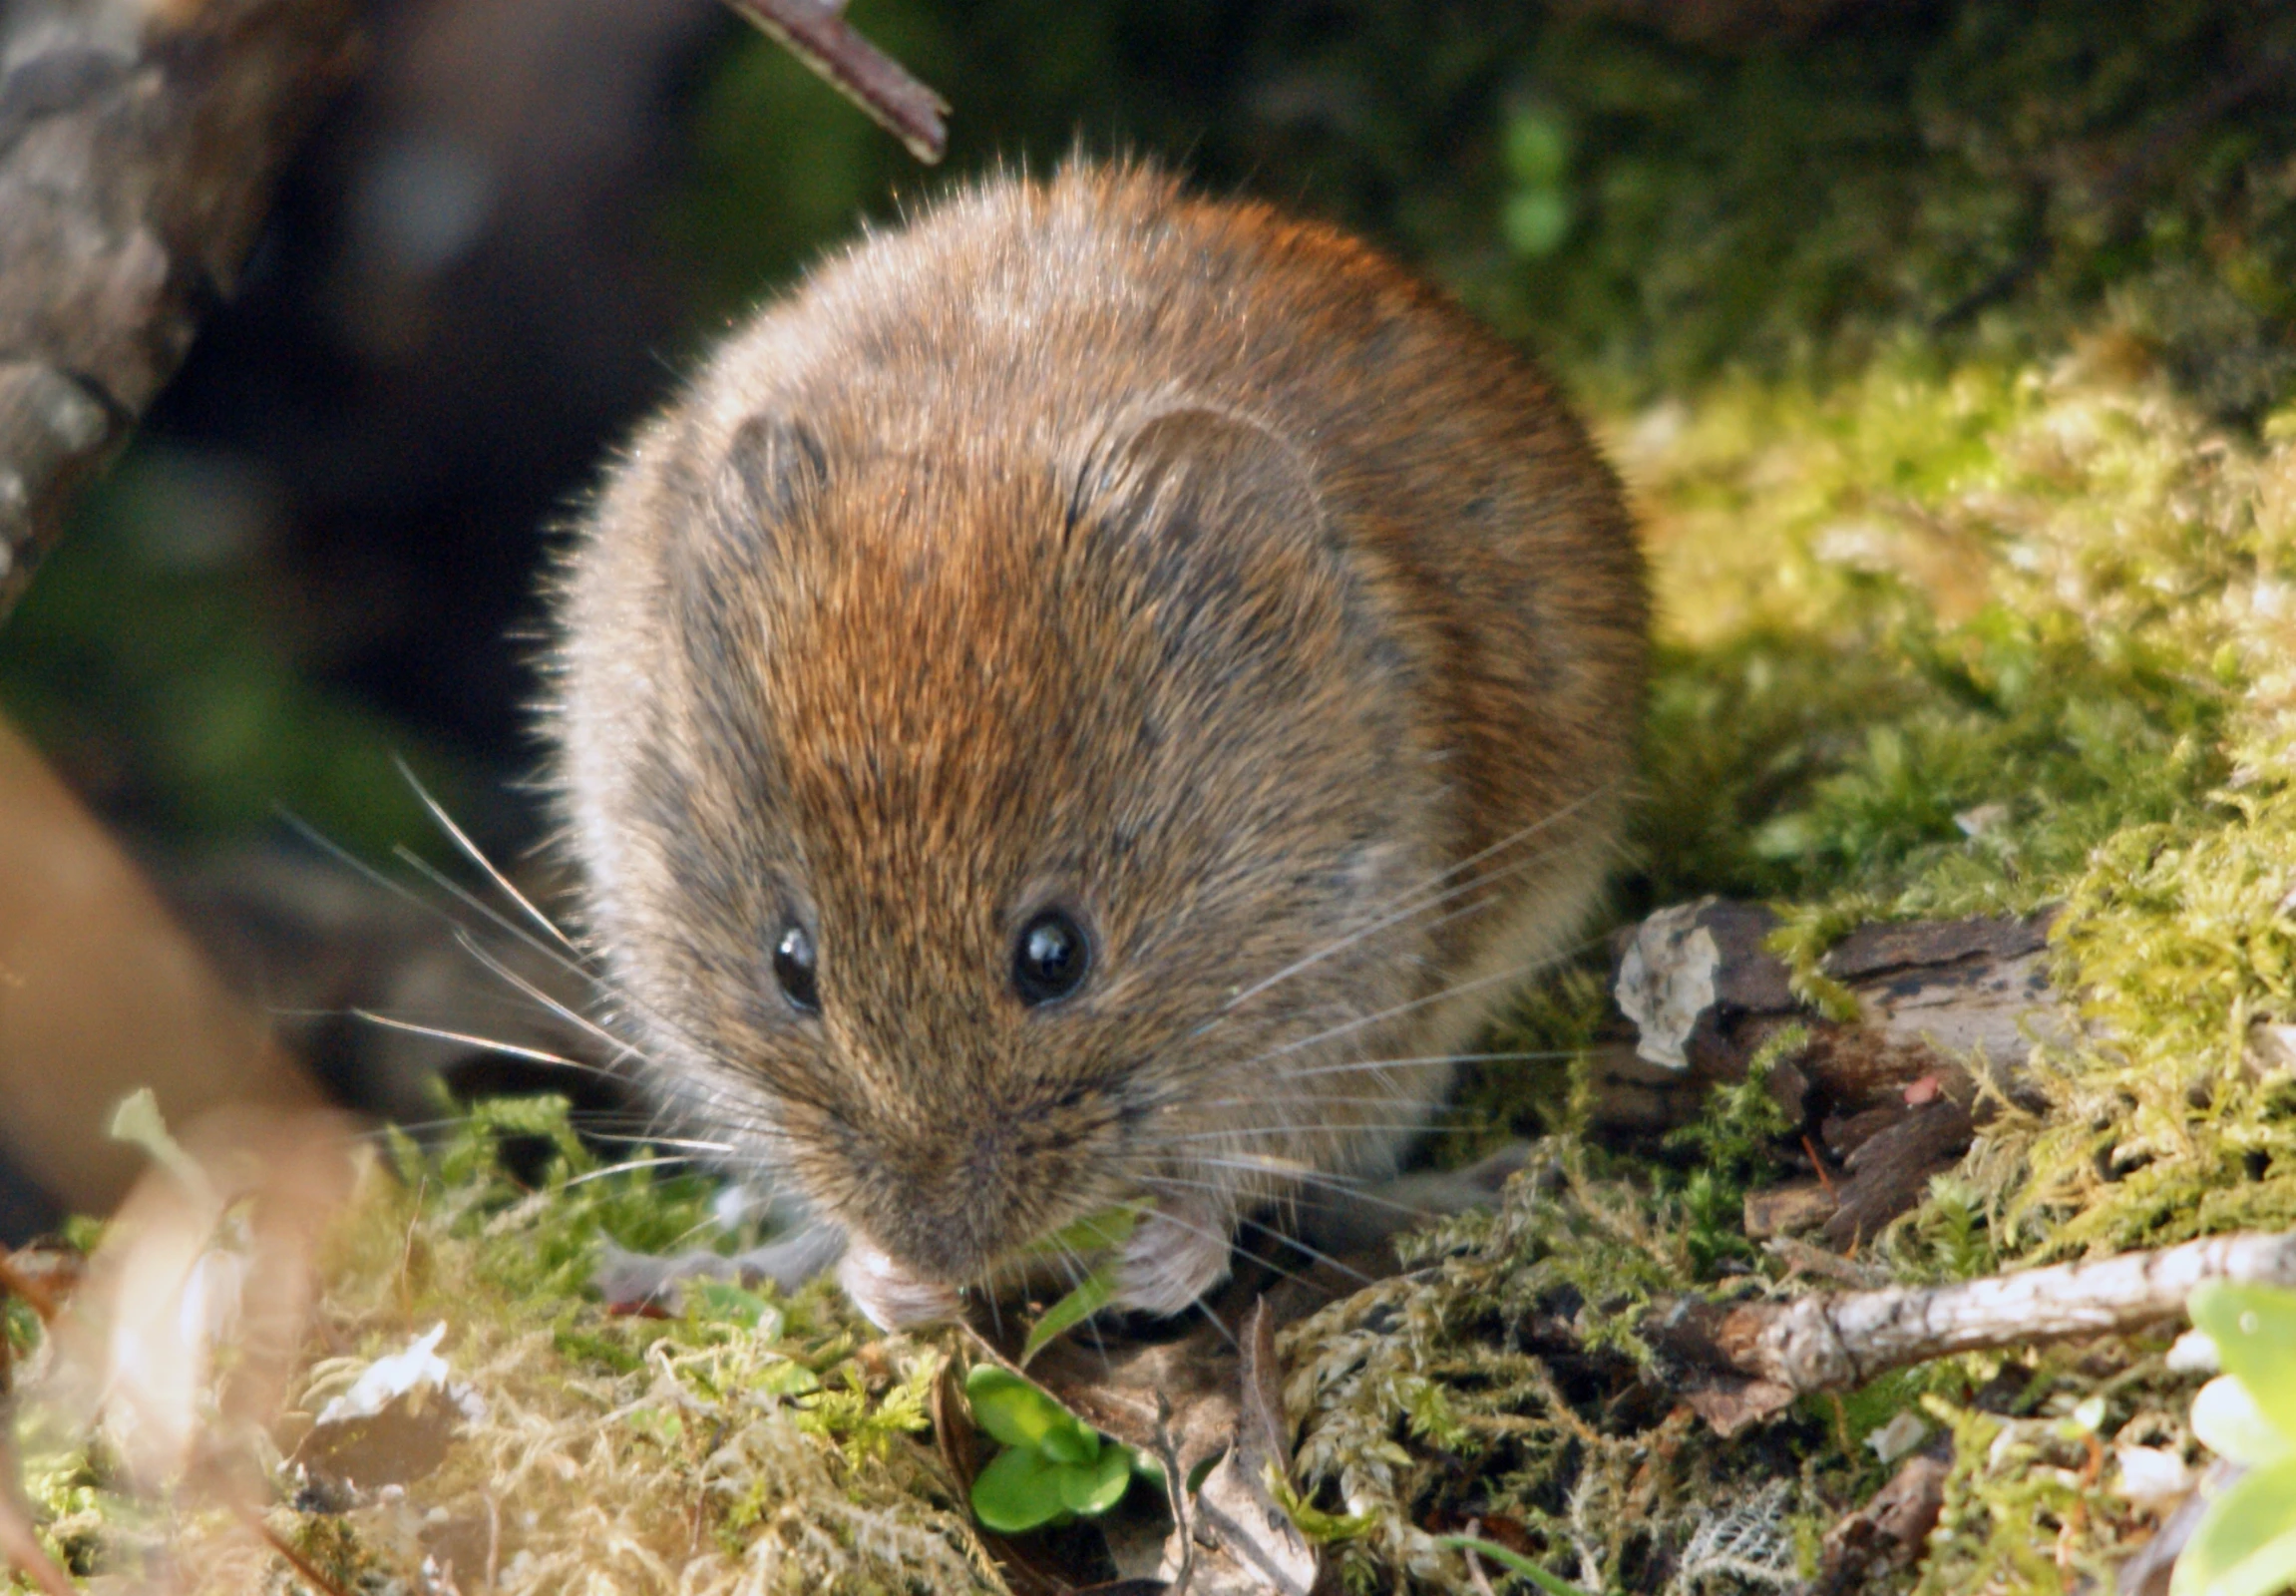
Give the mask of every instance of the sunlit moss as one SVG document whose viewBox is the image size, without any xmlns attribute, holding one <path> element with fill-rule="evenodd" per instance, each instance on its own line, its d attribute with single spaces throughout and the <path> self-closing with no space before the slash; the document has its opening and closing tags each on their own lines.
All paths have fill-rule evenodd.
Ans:
<svg viewBox="0 0 2296 1596">
<path fill-rule="evenodd" d="M 421 1561 L 459 1549 L 471 1584 L 474 1547 L 495 1564 L 494 1590 L 534 1593 L 600 1589 L 732 1593 L 1003 1591 L 937 1459 L 918 1438 L 943 1355 L 928 1344 L 878 1337 L 852 1315 L 827 1280 L 785 1299 L 743 1292 L 693 1293 L 682 1319 L 611 1318 L 583 1293 L 601 1241 L 653 1247 L 710 1240 L 705 1183 L 636 1171 L 603 1175 L 568 1131 L 563 1103 L 489 1104 L 434 1155 L 397 1144 L 401 1181 L 373 1168 L 333 1235 L 304 1393 L 284 1422 L 282 1446 L 353 1370 L 444 1320 L 447 1361 L 485 1409 L 462 1422 L 438 1467 L 350 1512 L 300 1511 L 292 1462 L 280 1464 L 269 1525 L 346 1590 L 416 1590 Z M 54 1549 L 80 1573 L 126 1573 L 162 1545 L 194 1591 L 237 1592 L 260 1586 L 267 1556 L 220 1514 L 179 1513 L 157 1540 L 146 1510 L 109 1491 L 100 1459 L 84 1451 L 38 1452 L 28 1483 Z M 497 1156 L 511 1136 L 540 1137 L 551 1149 L 538 1184 L 523 1186 Z"/>
<path fill-rule="evenodd" d="M 1943 375 L 1891 361 L 1831 390 L 1741 380 L 1610 428 L 1646 516 L 1661 603 L 1661 658 L 1639 841 L 1641 905 L 1721 891 L 1770 900 L 1813 1003 L 1829 997 L 1816 965 L 1829 943 L 1866 919 L 2061 908 L 2054 928 L 2057 981 L 2087 1021 L 2079 1041 L 2036 1051 L 2028 1072 L 2047 1109 L 2000 1104 L 1963 1166 L 1865 1256 L 1909 1284 L 1959 1279 L 2041 1258 L 2296 1222 L 2296 1084 L 2251 1056 L 2249 1026 L 2296 1013 L 2296 454 L 2275 422 L 2257 440 L 2223 432 L 2122 349 L 2097 348 L 2046 369 L 1976 367 Z M 1539 1312 L 1566 1315 L 1580 1344 L 1637 1360 L 1639 1308 L 1681 1293 L 1784 1290 L 1776 1262 L 1745 1248 L 1730 1207 L 1757 1165 L 1763 1132 L 1722 1100 L 1698 1131 L 1709 1190 L 1665 1160 L 1621 1160 L 1566 1140 L 1499 1215 L 1436 1228 L 1416 1275 L 1332 1310 L 1292 1335 L 1303 1468 L 1331 1506 L 1375 1520 L 1347 1549 L 1367 1589 L 1398 1572 L 1432 1590 L 1457 1575 L 1427 1535 L 1428 1512 L 1463 1496 L 1525 1524 L 1557 1573 L 1615 1587 L 1652 1557 L 1687 1546 L 1696 1511 L 1744 1491 L 1735 1460 L 1695 1426 L 1659 1443 L 1654 1413 L 1598 1398 L 1510 1349 Z M 2102 1572 L 2143 1531 L 2097 1461 L 2132 1414 L 2158 1430 L 2179 1398 L 2157 1364 L 2115 1357 L 2044 1360 L 1998 1413 L 1972 1403 L 2009 1366 L 1952 1360 L 1801 1410 L 1762 1437 L 1798 1480 L 1782 1514 L 1821 1527 L 1881 1483 L 1865 1436 L 1909 1408 L 1949 1435 L 1956 1457 L 1947 1518 L 1919 1580 L 1931 1590 L 2056 1591 L 2065 1570 Z M 1596 1019 L 1575 976 L 1524 1010 L 1506 1044 L 1582 1047 Z M 1677 1496 L 1621 1531 L 1608 1468 L 1625 1456 Z"/>
</svg>

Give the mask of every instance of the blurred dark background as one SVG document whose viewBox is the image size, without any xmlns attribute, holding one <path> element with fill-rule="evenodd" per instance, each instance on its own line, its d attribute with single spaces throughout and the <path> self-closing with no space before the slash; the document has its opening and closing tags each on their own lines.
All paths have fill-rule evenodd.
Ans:
<svg viewBox="0 0 2296 1596">
<path fill-rule="evenodd" d="M 1503 5 L 1481 0 L 855 0 L 853 21 L 955 104 L 949 162 L 933 173 L 712 0 L 397 0 L 374 7 L 372 67 L 301 154 L 238 301 L 216 316 L 131 454 L 85 502 L 74 531 L 0 640 L 0 701 L 107 817 L 171 856 L 214 854 L 271 833 L 283 809 L 364 858 L 431 833 L 392 759 L 403 756 L 492 850 L 515 859 L 536 837 L 523 713 L 539 552 L 618 438 L 720 327 L 863 221 L 998 163 L 1044 168 L 1073 149 L 1146 152 L 1217 190 L 1253 192 L 1369 232 L 1546 355 L 1585 404 L 1613 421 L 1734 370 L 1848 369 L 1891 340 L 1953 357 L 1985 342 L 2046 343 L 2108 320 L 2227 418 L 2257 417 L 2296 380 L 2296 144 L 2289 7 L 2255 0 L 1565 0 Z"/>
<path fill-rule="evenodd" d="M 354 952 L 318 975 L 278 950 L 330 925 L 419 938 L 311 873 L 284 816 L 362 861 L 449 853 L 399 759 L 503 862 L 530 860 L 539 835 L 526 716 L 542 552 L 619 438 L 728 321 L 865 222 L 998 164 L 1043 170 L 1073 151 L 1151 155 L 1215 191 L 1253 193 L 1369 233 L 1544 356 L 1602 426 L 1622 427 L 1738 377 L 1823 379 L 1873 360 L 2028 359 L 2081 339 L 2114 339 L 2233 426 L 2252 426 L 2296 387 L 2296 17 L 2278 0 L 859 0 L 852 21 L 954 104 L 950 159 L 934 173 L 713 0 L 380 0 L 368 71 L 300 154 L 245 280 L 0 636 L 0 709 L 30 732 L 77 790 L 144 850 L 241 983 L 274 1007 L 322 1017 L 377 998 Z M 351 1096 L 403 1107 L 409 1090 L 321 1059 Z"/>
</svg>

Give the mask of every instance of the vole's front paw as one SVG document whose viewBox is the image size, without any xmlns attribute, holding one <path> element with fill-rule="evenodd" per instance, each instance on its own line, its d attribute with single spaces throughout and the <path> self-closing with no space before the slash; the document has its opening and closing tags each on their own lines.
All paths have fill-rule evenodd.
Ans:
<svg viewBox="0 0 2296 1596">
<path fill-rule="evenodd" d="M 1175 1215 L 1160 1208 L 1143 1219 L 1124 1248 L 1115 1303 L 1119 1307 L 1168 1317 L 1184 1310 L 1224 1280 L 1231 1268 L 1230 1218 L 1192 1209 Z"/>
<path fill-rule="evenodd" d="M 875 1324 L 888 1331 L 956 1320 L 960 1317 L 960 1296 L 955 1287 L 914 1277 L 881 1252 L 856 1238 L 848 1242 L 839 1271 L 839 1281 L 850 1300 Z"/>
</svg>

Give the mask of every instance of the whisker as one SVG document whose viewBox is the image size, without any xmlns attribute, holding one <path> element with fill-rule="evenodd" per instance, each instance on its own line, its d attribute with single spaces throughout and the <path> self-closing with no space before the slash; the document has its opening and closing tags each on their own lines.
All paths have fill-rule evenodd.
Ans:
<svg viewBox="0 0 2296 1596">
<path fill-rule="evenodd" d="M 732 1144 L 720 1141 L 658 1136 L 640 1132 L 598 1132 L 584 1131 L 585 1139 L 603 1142 L 666 1148 L 678 1148 L 718 1155 L 731 1154 L 737 1150 Z M 693 1163 L 693 1159 L 669 1159 L 662 1162 Z"/>
<path fill-rule="evenodd" d="M 1312 1259 L 1348 1277 L 1360 1285 L 1371 1284 L 1371 1277 L 1334 1257 L 1322 1252 L 1295 1236 L 1247 1216 L 1240 1216 L 1240 1223 L 1306 1255 Z"/>
<path fill-rule="evenodd" d="M 300 817 L 282 808 L 275 812 L 298 836 L 355 874 L 398 899 L 454 927 L 457 943 L 490 971 L 575 1026 L 593 1034 L 616 1050 L 615 1064 L 630 1056 L 643 1056 L 642 1050 L 544 995 L 478 946 L 469 927 L 440 907 L 337 844 Z M 566 973 L 587 984 L 598 996 L 639 1011 L 659 1023 L 658 1017 L 585 965 L 544 945 L 402 845 L 394 854 L 460 903 L 536 951 Z"/>
<path fill-rule="evenodd" d="M 425 879 L 429 884 L 572 977 L 582 982 L 604 997 L 620 998 L 600 974 L 577 955 L 571 956 L 545 944 L 404 844 L 393 848 L 393 857 Z M 460 929 L 469 929 L 451 916 L 443 917 Z"/>
<path fill-rule="evenodd" d="M 353 854 L 283 807 L 276 813 L 298 836 L 361 878 L 415 908 L 454 927 L 458 945 L 519 992 L 614 1049 L 616 1065 L 625 1058 L 646 1056 L 642 1049 L 546 995 L 478 946 L 470 927 L 433 902 Z M 649 1021 L 682 1036 L 684 1028 L 668 1022 L 584 963 L 545 945 L 403 845 L 393 854 L 442 892 L 589 988 L 601 998 L 643 1015 Z"/>
<path fill-rule="evenodd" d="M 1613 791 L 1614 784 L 1609 783 L 1480 850 L 1437 874 L 1426 887 L 1415 889 L 1402 906 L 1325 948 L 1265 978 L 1229 998 L 1222 1006 L 1223 1013 L 1374 934 L 1460 894 L 1478 891 L 1505 875 L 1539 862 L 1539 856 L 1443 889 L 1440 884 L 1500 852 L 1523 842 Z"/>
<path fill-rule="evenodd" d="M 1067 1243 L 1056 1241 L 1055 1260 L 1068 1281 L 1070 1294 L 1082 1288 L 1091 1272 L 1085 1268 L 1083 1259 Z M 1113 1375 L 1105 1342 L 1096 1325 L 1097 1313 L 1086 1316 L 1079 1328 L 1089 1332 L 1103 1364 L 1104 1374 Z"/>
<path fill-rule="evenodd" d="M 1329 1191 L 1334 1197 L 1350 1202 L 1357 1202 L 1401 1214 L 1433 1218 L 1426 1210 L 1378 1196 L 1357 1179 L 1302 1169 L 1290 1177 L 1304 1185 Z M 1193 1161 L 1207 1167 L 1235 1169 L 1242 1172 L 1266 1173 L 1265 1166 L 1211 1158 L 1198 1158 Z M 1179 1184 L 1197 1186 L 1204 1190 L 1223 1191 L 1228 1189 L 1209 1183 L 1184 1181 L 1176 1177 L 1161 1177 Z"/>
<path fill-rule="evenodd" d="M 1283 1135 L 1314 1136 L 1324 1134 L 1339 1136 L 1349 1132 L 1374 1131 L 1418 1135 L 1447 1135 L 1480 1134 L 1486 1127 L 1478 1125 L 1444 1125 L 1430 1121 L 1401 1121 L 1371 1122 L 1362 1121 L 1275 1124 L 1190 1133 L 1160 1138 L 1160 1145 L 1166 1146 Z"/>
<path fill-rule="evenodd" d="M 568 1189 L 612 1175 L 628 1173 L 636 1170 L 663 1167 L 676 1167 L 686 1164 L 690 1160 L 645 1158 L 628 1160 L 600 1167 L 569 1178 L 564 1184 Z"/>
<path fill-rule="evenodd" d="M 1404 1100 L 1396 1096 L 1335 1095 L 1319 1091 L 1311 1096 L 1284 1096 L 1280 1101 L 1289 1106 L 1302 1107 L 1326 1105 L 1398 1107 Z M 1200 1110 L 1225 1107 L 1266 1107 L 1270 1105 L 1269 1096 L 1204 1100 L 1188 1104 L 1189 1109 Z"/>
<path fill-rule="evenodd" d="M 615 1050 L 606 1068 L 610 1069 L 631 1057 L 643 1057 L 642 1050 L 626 1039 L 616 1035 L 595 1021 L 576 1012 L 524 978 L 482 947 L 466 928 L 458 928 L 455 934 L 456 943 L 493 974 L 556 1015 Z"/>
<path fill-rule="evenodd" d="M 1157 1209 L 1154 1216 L 1187 1232 L 1233 1250 L 1234 1240 L 1232 1236 L 1220 1234 L 1182 1219 L 1165 1209 Z M 1303 1285 L 1313 1285 L 1304 1274 L 1284 1269 L 1278 1265 L 1261 1260 L 1270 1269 L 1284 1278 Z M 1174 1179 L 1167 1182 L 1174 1186 L 1196 1186 L 1202 1184 Z M 1154 1179 L 1150 1177 L 1139 1177 L 1143 1184 L 1153 1187 Z M 1201 1186 L 1206 1190 L 1225 1191 L 1221 1188 Z"/>
<path fill-rule="evenodd" d="M 535 1047 L 398 1018 L 362 1008 L 343 1010 L 348 1016 L 385 1028 L 443 1041 L 466 1045 L 494 1054 L 520 1058 L 610 1078 L 619 1078 L 612 1070 Z"/>
<path fill-rule="evenodd" d="M 1437 1064 L 1470 1064 L 1488 1061 L 1566 1061 L 1577 1057 L 1582 1049 L 1554 1049 L 1411 1056 L 1364 1060 L 1284 1070 L 1281 1078 L 1296 1079 L 1363 1070 Z"/>
<path fill-rule="evenodd" d="M 449 836 L 468 859 L 489 876 L 498 888 L 546 933 L 572 953 L 580 953 L 571 939 L 495 866 L 425 787 L 401 756 L 394 755 L 394 763 L 402 778 L 415 793 L 436 824 Z"/>
<path fill-rule="evenodd" d="M 1574 947 L 1464 982 L 1453 984 L 1436 992 L 1398 1003 L 1372 1013 L 1356 1017 L 1271 1049 L 1245 1061 L 1239 1068 L 1263 1063 L 1419 1008 L 1445 1001 L 1466 993 L 1505 982 L 1520 982 L 1537 971 L 1559 963 L 1599 944 L 1600 939 L 1589 939 Z"/>
</svg>

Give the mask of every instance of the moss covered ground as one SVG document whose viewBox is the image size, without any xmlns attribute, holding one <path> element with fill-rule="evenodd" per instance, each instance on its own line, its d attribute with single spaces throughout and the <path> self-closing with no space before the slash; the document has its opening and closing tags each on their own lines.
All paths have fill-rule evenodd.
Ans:
<svg viewBox="0 0 2296 1596">
<path fill-rule="evenodd" d="M 2296 144 L 2256 63 L 2286 49 L 2273 8 L 2225 3 L 1883 6 L 1872 24 L 1720 49 L 1618 20 L 1634 8 L 1589 2 L 1477 23 L 1380 22 L 1372 7 L 1320 43 L 1262 15 L 1220 51 L 1240 105 L 1307 107 L 1292 121 L 1235 112 L 1199 148 L 1215 179 L 1265 147 L 1315 204 L 1396 243 L 1508 331 L 1537 333 L 1588 406 L 1636 498 L 1659 589 L 1659 661 L 1619 918 L 1712 892 L 1774 904 L 1801 964 L 1860 921 L 2054 906 L 2054 977 L 2090 1027 L 2030 1061 L 2042 1107 L 2001 1105 L 1960 1167 L 1858 1259 L 1887 1278 L 1921 1283 L 2234 1229 L 2296 1226 L 2296 1081 L 2250 1045 L 2256 1027 L 2296 1020 Z M 1791 1411 L 1726 1445 L 1631 1380 L 1636 1307 L 1689 1289 L 1728 1297 L 1809 1289 L 1742 1235 L 1740 1199 L 1777 1171 L 1765 1097 L 1726 1093 L 1671 1145 L 1621 1146 L 1588 1134 L 1565 1090 L 1605 999 L 1595 968 L 1556 972 L 1507 1023 L 1505 1049 L 1564 1056 L 1481 1073 L 1461 1095 L 1457 1150 L 1529 1135 L 1541 1150 L 1496 1213 L 1447 1221 L 1413 1243 L 1412 1268 L 1290 1328 L 1284 1339 L 1304 1512 L 1353 1591 L 1456 1590 L 1468 1572 L 1441 1537 L 1472 1522 L 1589 1591 L 1788 1589 L 1816 1572 L 1824 1531 L 1889 1477 L 1870 1439 L 1906 1413 L 1951 1454 L 1945 1513 L 1918 1566 L 1872 1575 L 1869 1588 L 2027 1595 L 2103 1582 L 2156 1520 L 2119 1490 L 2118 1446 L 2197 1453 L 2183 1415 L 2194 1386 L 2150 1340 L 1955 1359 Z M 610 1318 L 586 1290 L 597 1248 L 733 1243 L 702 1180 L 653 1168 L 607 1174 L 547 1107 L 495 1107 L 437 1146 L 384 1145 L 329 1255 L 318 1323 L 273 1441 L 280 1499 L 265 1521 L 341 1591 L 742 1592 L 1007 1589 L 932 1439 L 932 1389 L 954 1342 L 874 1336 L 822 1285 L 788 1298 L 700 1292 L 675 1319 Z M 216 1509 L 130 1497 L 105 1445 L 24 1430 L 28 1479 L 51 1546 L 73 1571 L 120 1590 L 165 1564 L 205 1590 L 298 1589 L 298 1578 Z M 485 1406 L 436 1468 L 352 1512 L 322 1511 L 284 1459 L 319 1406 L 367 1364 L 443 1322 L 442 1356 Z M 759 182 L 805 183 L 820 230 L 841 231 L 866 185 L 839 165 L 764 162 L 750 133 L 814 90 L 763 52 L 726 67 L 705 102 L 713 202 L 750 211 Z M 982 119 L 1016 96 L 1064 143 L 1084 113 L 1046 88 L 968 80 L 964 51 L 1065 63 L 1086 48 L 1006 49 L 1037 11 L 989 7 L 940 43 L 887 0 L 871 24 Z M 1522 1327 L 1563 1323 L 1590 1356 L 1538 1356 Z M 38 1376 L 37 1322 L 16 1304 L 5 1333 Z M 1293 98 L 1246 95 L 1260 67 Z"/>
<path fill-rule="evenodd" d="M 1805 950 L 1858 920 L 2064 904 L 2053 934 L 2057 980 L 2093 1022 L 2087 1041 L 2035 1054 L 2048 1108 L 1993 1117 L 1962 1167 L 1861 1260 L 1907 1282 L 1959 1277 L 2025 1262 L 2296 1222 L 2296 1082 L 2250 1060 L 2249 1027 L 2296 1014 L 2296 424 L 2237 431 L 2207 417 L 2129 345 L 2099 340 L 2040 364 L 1934 366 L 1899 358 L 1825 388 L 1744 380 L 1609 421 L 1610 440 L 1641 501 L 1661 594 L 1662 641 L 1632 882 L 1650 903 L 1721 890 L 1777 902 Z M 1476 1518 L 1591 1590 L 1784 1588 L 1812 1571 L 1822 1530 L 1887 1477 L 1867 1437 L 1905 1410 L 1954 1448 L 1948 1512 L 1922 1566 L 1893 1577 L 1928 1591 L 2058 1591 L 2074 1574 L 2104 1577 L 2152 1522 L 2116 1490 L 2115 1444 L 2192 1445 L 2180 1414 L 2191 1388 L 2149 1343 L 1952 1361 L 1793 1412 L 1728 1446 L 1595 1363 L 1533 1357 L 1519 1327 L 1560 1313 L 1589 1348 L 1637 1358 L 1632 1309 L 1689 1287 L 1726 1296 L 1798 1289 L 1737 1230 L 1739 1199 L 1774 1171 L 1766 1096 L 1724 1092 L 1670 1150 L 1606 1146 L 1496 1072 L 1469 1093 L 1472 1115 L 1542 1136 L 1542 1156 L 1496 1214 L 1451 1220 L 1414 1243 L 1414 1271 L 1331 1307 L 1285 1335 L 1302 1485 L 1351 1589 L 1454 1588 L 1465 1569 L 1436 1537 Z M 823 1285 L 786 1300 L 698 1294 L 679 1320 L 608 1318 L 585 1289 L 599 1242 L 663 1249 L 713 1228 L 706 1184 L 645 1169 L 604 1176 L 549 1109 L 499 1107 L 430 1153 L 393 1142 L 333 1246 L 319 1332 L 280 1442 L 363 1363 L 443 1321 L 445 1357 L 487 1409 L 435 1471 L 348 1515 L 273 1509 L 272 1524 L 345 1589 L 413 1589 L 425 1554 L 501 1591 L 997 1589 L 1000 1581 L 928 1434 L 930 1387 L 952 1344 L 872 1336 Z M 100 1448 L 35 1455 L 33 1480 L 58 1552 L 83 1573 L 215 1551 L 214 1589 L 256 1577 L 257 1549 L 112 1493 Z M 1587 1037 L 1601 992 L 1590 972 L 1565 972 L 1524 1005 L 1511 1036 L 1567 1050 Z"/>
</svg>

